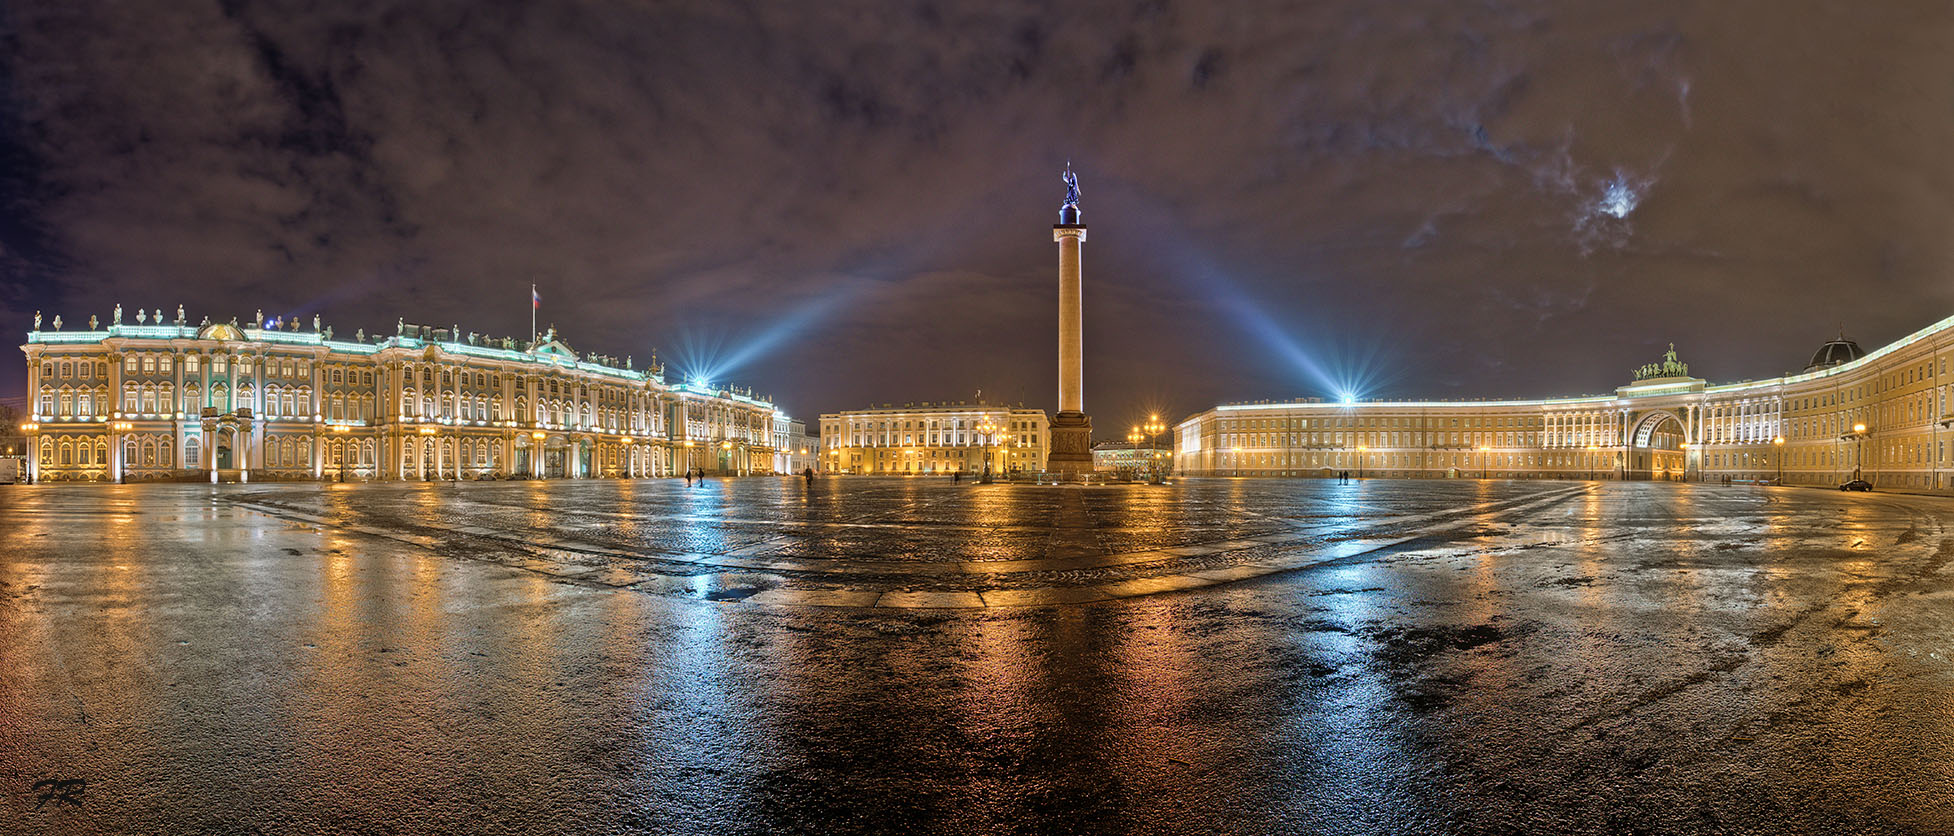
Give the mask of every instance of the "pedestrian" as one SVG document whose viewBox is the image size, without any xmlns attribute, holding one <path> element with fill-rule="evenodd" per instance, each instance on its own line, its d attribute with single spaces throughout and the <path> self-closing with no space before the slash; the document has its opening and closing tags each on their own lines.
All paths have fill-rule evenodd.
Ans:
<svg viewBox="0 0 1954 836">
<path fill-rule="evenodd" d="M 689 488 L 692 484 L 692 469 L 688 468 L 685 472 L 684 477 Z"/>
<path fill-rule="evenodd" d="M 811 467 L 809 467 L 804 469 L 803 475 L 806 483 L 809 487 L 812 487 L 814 480 L 814 472 Z"/>
<path fill-rule="evenodd" d="M 961 479 L 961 471 L 953 471 L 953 483 L 960 483 Z"/>
</svg>

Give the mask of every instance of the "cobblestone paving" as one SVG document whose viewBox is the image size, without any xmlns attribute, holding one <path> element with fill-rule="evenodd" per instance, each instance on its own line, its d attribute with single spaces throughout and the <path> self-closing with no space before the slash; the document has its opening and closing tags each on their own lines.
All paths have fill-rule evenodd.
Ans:
<svg viewBox="0 0 1954 836">
<path fill-rule="evenodd" d="M 1233 833 L 1949 833 L 1954 791 L 1954 502 L 1942 498 L 1672 484 L 1220 480 L 1090 489 L 865 479 L 754 480 L 373 485 L 4 486 L 0 505 L 0 833 Z"/>
</svg>

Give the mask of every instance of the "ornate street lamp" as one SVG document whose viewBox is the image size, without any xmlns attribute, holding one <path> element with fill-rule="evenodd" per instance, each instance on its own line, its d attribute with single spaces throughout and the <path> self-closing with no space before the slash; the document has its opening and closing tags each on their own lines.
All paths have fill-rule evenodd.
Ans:
<svg viewBox="0 0 1954 836">
<path fill-rule="evenodd" d="M 336 447 L 339 451 L 338 474 L 338 481 L 342 483 L 346 482 L 346 451 L 344 441 Z M 339 424 L 332 427 L 332 433 L 343 435 L 350 432 L 350 425 Z"/>
<path fill-rule="evenodd" d="M 1160 482 L 1161 476 L 1157 468 L 1156 439 L 1166 428 L 1159 418 L 1158 414 L 1150 414 L 1147 421 L 1143 426 L 1148 438 L 1148 464 L 1150 480 L 1156 482 Z"/>
<path fill-rule="evenodd" d="M 1777 476 L 1775 484 L 1781 485 L 1783 478 L 1783 446 L 1787 440 L 1781 435 L 1774 437 L 1773 443 L 1775 447 L 1774 454 L 1777 466 Z"/>
</svg>

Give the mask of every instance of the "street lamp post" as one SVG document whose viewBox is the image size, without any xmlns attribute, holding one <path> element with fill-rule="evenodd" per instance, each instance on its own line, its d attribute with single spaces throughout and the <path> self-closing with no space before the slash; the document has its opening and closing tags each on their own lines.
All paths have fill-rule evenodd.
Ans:
<svg viewBox="0 0 1954 836">
<path fill-rule="evenodd" d="M 1133 451 L 1137 453 L 1139 443 L 1144 436 L 1140 426 L 1134 426 L 1129 433 L 1127 437 Z M 1139 467 L 1134 467 L 1135 472 L 1134 475 L 1138 475 Z"/>
<path fill-rule="evenodd" d="M 998 425 L 993 422 L 987 420 L 975 427 L 983 441 L 981 448 L 983 450 L 984 464 L 980 480 L 980 484 L 989 484 L 993 482 L 992 459 L 992 449 L 995 440 L 992 435 L 998 430 Z"/>
<path fill-rule="evenodd" d="M 343 439 L 335 447 L 338 451 L 338 480 L 341 484 L 346 482 L 346 446 Z M 333 433 L 340 435 L 350 432 L 350 426 L 341 424 L 333 426 Z"/>
<path fill-rule="evenodd" d="M 1490 446 L 1481 445 L 1478 449 L 1482 456 L 1482 479 L 1489 479 L 1490 451 Z"/>
<path fill-rule="evenodd" d="M 1357 447 L 1358 455 L 1357 459 L 1358 467 L 1358 477 L 1360 480 L 1364 478 L 1364 471 L 1367 459 L 1368 446 L 1360 445 Z"/>
<path fill-rule="evenodd" d="M 1773 442 L 1775 450 L 1773 454 L 1776 461 L 1777 469 L 1777 476 L 1774 484 L 1782 485 L 1783 477 L 1783 446 L 1786 440 L 1783 436 L 1779 435 L 1774 438 Z"/>
<path fill-rule="evenodd" d="M 1868 426 L 1863 423 L 1856 423 L 1849 434 L 1841 436 L 1842 439 L 1849 439 L 1855 441 L 1855 461 L 1852 476 L 1854 480 L 1863 479 L 1863 442 L 1869 434 Z"/>
<path fill-rule="evenodd" d="M 1158 470 L 1156 451 L 1157 446 L 1156 441 L 1157 436 L 1165 431 L 1165 426 L 1160 420 L 1158 414 L 1150 414 L 1148 420 L 1143 426 L 1148 438 L 1148 455 L 1147 459 L 1149 480 L 1153 482 L 1161 482 L 1161 475 Z"/>
<path fill-rule="evenodd" d="M 1589 445 L 1586 447 L 1587 455 L 1586 454 L 1590 482 L 1596 480 L 1596 464 L 1595 457 L 1598 447 L 1594 445 Z"/>
</svg>

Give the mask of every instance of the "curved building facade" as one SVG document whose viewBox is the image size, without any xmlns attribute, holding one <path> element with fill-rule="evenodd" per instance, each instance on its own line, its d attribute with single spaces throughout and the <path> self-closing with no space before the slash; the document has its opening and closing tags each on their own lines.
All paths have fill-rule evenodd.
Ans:
<svg viewBox="0 0 1954 836">
<path fill-rule="evenodd" d="M 1820 348 L 1804 372 L 1775 378 L 1718 384 L 1692 377 L 1674 353 L 1635 372 L 1633 381 L 1609 395 L 1514 401 L 1412 401 L 1247 403 L 1222 405 L 1187 418 L 1175 427 L 1175 469 L 1186 475 L 1259 476 L 1321 476 L 1349 472 L 1352 476 L 1770 481 L 1828 486 L 1857 476 L 1884 487 L 1939 489 L 1954 486 L 1950 439 L 1954 321 L 1953 316 L 1867 354 L 1842 336 Z"/>
<path fill-rule="evenodd" d="M 175 323 L 123 324 L 119 307 L 112 323 L 80 331 L 41 330 L 39 316 L 22 349 L 27 359 L 31 416 L 26 423 L 29 477 L 38 481 L 246 480 L 407 480 L 512 478 L 617 478 L 679 475 L 689 468 L 730 475 L 772 472 L 776 420 L 784 417 L 769 400 L 737 388 L 666 382 L 662 367 L 635 369 L 630 361 L 577 353 L 552 331 L 531 343 L 400 323 L 394 336 L 334 340 L 331 329 L 213 324 L 187 325 L 179 308 Z"/>
</svg>

